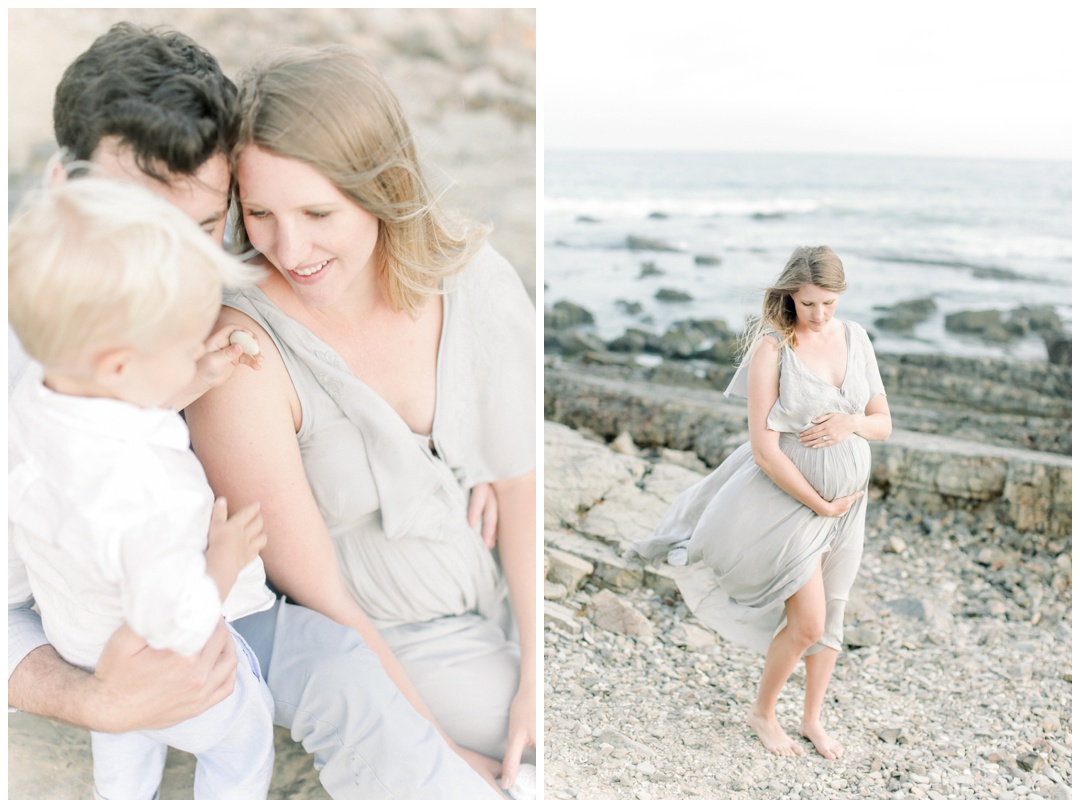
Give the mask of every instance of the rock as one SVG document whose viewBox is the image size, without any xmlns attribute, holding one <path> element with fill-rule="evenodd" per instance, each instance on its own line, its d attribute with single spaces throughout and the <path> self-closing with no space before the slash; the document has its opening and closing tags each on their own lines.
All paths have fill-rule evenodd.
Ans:
<svg viewBox="0 0 1080 808">
<path fill-rule="evenodd" d="M 628 301 L 624 299 L 617 299 L 615 303 L 617 307 L 630 316 L 641 314 L 643 308 L 641 303 L 634 301 Z"/>
<path fill-rule="evenodd" d="M 1000 327 L 1002 322 L 1002 312 L 993 308 L 993 310 L 963 311 L 945 315 L 945 328 L 950 331 L 962 333 L 981 333 L 992 327 Z"/>
<path fill-rule="evenodd" d="M 873 324 L 883 329 L 897 331 L 908 331 L 924 320 L 938 308 L 932 298 L 924 297 L 900 302 L 892 306 L 875 308 L 887 312 L 887 316 L 876 319 Z"/>
<path fill-rule="evenodd" d="M 594 324 L 595 319 L 591 312 L 579 305 L 567 300 L 558 300 L 550 308 L 545 310 L 544 321 L 545 328 L 562 329 L 573 326 Z"/>
<path fill-rule="evenodd" d="M 664 302 L 687 302 L 693 300 L 693 296 L 684 291 L 668 288 L 662 288 L 655 293 L 655 299 Z"/>
<path fill-rule="evenodd" d="M 627 248 L 633 251 L 681 252 L 681 250 L 673 246 L 662 240 L 632 235 L 627 236 Z"/>
<path fill-rule="evenodd" d="M 637 353 L 658 349 L 658 342 L 656 336 L 640 328 L 630 328 L 621 336 L 616 338 L 607 344 L 609 350 L 618 352 Z"/>
<path fill-rule="evenodd" d="M 1019 754 L 1016 759 L 1020 769 L 1024 771 L 1038 771 L 1046 765 L 1044 760 L 1039 754 L 1032 752 Z"/>
<path fill-rule="evenodd" d="M 651 637 L 655 634 L 653 626 L 643 614 L 609 590 L 600 590 L 590 601 L 586 611 L 593 623 L 600 628 L 629 636 L 644 637 Z"/>
<path fill-rule="evenodd" d="M 914 598 L 902 598 L 894 600 L 887 601 L 883 604 L 894 614 L 909 618 L 920 620 L 924 620 L 926 613 L 923 603 L 919 600 Z"/>
<path fill-rule="evenodd" d="M 544 601 L 544 627 L 553 626 L 571 634 L 581 634 L 581 626 L 573 610 L 561 605 L 548 601 Z"/>
<path fill-rule="evenodd" d="M 548 547 L 545 551 L 545 558 L 550 565 L 547 575 L 547 580 L 563 586 L 569 594 L 575 592 L 592 573 L 594 568 L 590 562 L 570 553 Z"/>
<path fill-rule="evenodd" d="M 616 750 L 623 749 L 634 754 L 645 757 L 649 757 L 653 754 L 651 749 L 647 746 L 634 740 L 615 730 L 609 729 L 603 729 L 595 739 L 596 743 L 602 748 L 605 744 L 611 746 Z"/>
<path fill-rule="evenodd" d="M 694 264 L 700 266 L 717 266 L 721 264 L 721 258 L 717 256 L 709 254 L 700 254 L 694 256 Z"/>
<path fill-rule="evenodd" d="M 690 651 L 698 651 L 715 646 L 718 642 L 717 636 L 711 632 L 687 622 L 682 622 L 671 636 L 671 642 Z"/>
<path fill-rule="evenodd" d="M 844 632 L 843 641 L 846 646 L 854 648 L 873 646 L 880 645 L 882 638 L 881 631 L 875 628 L 869 628 L 859 627 L 851 628 L 845 627 Z"/>
<path fill-rule="evenodd" d="M 1071 336 L 1067 335 L 1044 335 L 1043 339 L 1047 349 L 1048 361 L 1052 364 L 1062 366 L 1071 367 L 1072 361 L 1072 345 Z"/>
<path fill-rule="evenodd" d="M 640 452 L 629 432 L 623 431 L 612 441 L 611 446 L 612 450 L 621 454 L 634 456 L 638 456 Z"/>
<path fill-rule="evenodd" d="M 900 554 L 905 550 L 907 546 L 903 539 L 898 536 L 890 536 L 885 543 L 884 550 L 889 553 Z"/>
<path fill-rule="evenodd" d="M 641 268 L 638 277 L 640 279 L 648 277 L 665 275 L 664 271 L 657 266 L 653 261 L 646 261 L 641 264 Z"/>
<path fill-rule="evenodd" d="M 568 595 L 567 587 L 559 583 L 556 583 L 545 579 L 543 597 L 547 600 L 557 601 L 564 600 Z"/>
</svg>

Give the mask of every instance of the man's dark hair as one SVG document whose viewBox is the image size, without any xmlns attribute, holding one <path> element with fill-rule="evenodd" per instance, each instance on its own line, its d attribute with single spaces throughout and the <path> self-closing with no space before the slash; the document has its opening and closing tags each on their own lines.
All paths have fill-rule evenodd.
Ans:
<svg viewBox="0 0 1080 808">
<path fill-rule="evenodd" d="M 67 68 L 56 90 L 53 113 L 56 141 L 74 160 L 89 160 L 103 137 L 118 136 L 122 144 L 132 149 L 136 163 L 143 172 L 165 182 L 168 174 L 190 175 L 218 151 L 228 154 L 236 135 L 238 116 L 236 85 L 223 74 L 216 59 L 186 35 L 164 29 L 147 29 L 122 21 L 111 27 Z"/>
</svg>

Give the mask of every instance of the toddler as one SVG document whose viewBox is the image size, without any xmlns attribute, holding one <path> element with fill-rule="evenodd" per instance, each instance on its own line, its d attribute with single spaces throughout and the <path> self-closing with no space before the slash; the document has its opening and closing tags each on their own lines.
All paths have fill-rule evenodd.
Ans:
<svg viewBox="0 0 1080 808">
<path fill-rule="evenodd" d="M 191 382 L 220 307 L 222 289 L 254 283 L 257 272 L 228 257 L 191 220 L 167 202 L 133 185 L 88 177 L 38 195 L 9 228 L 9 319 L 26 352 L 41 364 L 27 371 L 11 394 L 9 421 L 9 539 L 24 567 L 9 570 L 10 598 L 34 594 L 48 641 L 71 663 L 92 671 L 109 636 L 125 622 L 152 647 L 191 656 L 200 650 L 223 618 L 230 621 L 269 608 L 273 603 L 258 554 L 266 540 L 257 504 L 228 516 L 224 500 L 215 501 L 201 466 L 189 448 L 187 427 L 178 413 L 168 408 Z M 96 797 L 108 799 L 150 799 L 157 795 L 168 745 L 196 755 L 195 798 L 264 799 L 273 763 L 273 703 L 253 653 L 233 630 L 239 664 L 233 694 L 199 716 L 166 729 L 119 734 L 91 733 Z"/>
</svg>

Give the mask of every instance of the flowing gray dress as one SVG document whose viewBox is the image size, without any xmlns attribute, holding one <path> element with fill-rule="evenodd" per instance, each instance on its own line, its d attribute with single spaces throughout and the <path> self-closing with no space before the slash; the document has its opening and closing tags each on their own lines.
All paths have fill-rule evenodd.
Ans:
<svg viewBox="0 0 1080 808">
<path fill-rule="evenodd" d="M 763 653 L 785 622 L 784 602 L 807 583 L 820 556 L 827 608 L 824 637 L 806 652 L 841 648 L 844 608 L 860 562 L 865 530 L 866 496 L 841 517 L 822 517 L 783 491 L 755 463 L 750 444 L 745 442 L 714 471 L 675 499 L 651 538 L 632 545 L 630 552 L 650 560 L 668 559 L 677 565 L 675 579 L 688 606 L 702 621 L 727 638 Z M 767 427 L 779 433 L 779 446 L 826 501 L 867 489 L 871 458 L 868 442 L 855 434 L 836 444 L 812 450 L 799 443 L 798 434 L 811 426 L 812 419 L 832 412 L 861 414 L 871 399 L 884 392 L 872 345 L 863 327 L 846 320 L 847 362 L 845 377 L 839 388 L 814 375 L 787 345 L 780 350 L 779 396 L 768 416 Z M 724 395 L 747 398 L 748 362 L 743 362 Z"/>
<path fill-rule="evenodd" d="M 413 433 L 394 409 L 354 374 L 333 349 L 279 309 L 257 288 L 227 294 L 225 304 L 249 315 L 269 332 L 282 356 L 300 401 L 303 419 L 297 436 L 308 481 L 332 539 L 347 587 L 391 647 L 444 730 L 460 745 L 502 759 L 506 739 L 509 707 L 518 685 L 520 658 L 505 582 L 496 558 L 466 521 L 468 494 L 473 485 L 517 477 L 535 466 L 535 311 L 513 267 L 492 248 L 486 245 L 463 271 L 444 282 L 443 321 L 437 360 L 435 417 L 431 436 Z"/>
</svg>

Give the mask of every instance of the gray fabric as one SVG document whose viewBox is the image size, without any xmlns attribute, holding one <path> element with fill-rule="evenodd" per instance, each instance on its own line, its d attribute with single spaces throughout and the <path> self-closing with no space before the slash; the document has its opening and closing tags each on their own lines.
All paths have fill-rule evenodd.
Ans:
<svg viewBox="0 0 1080 808">
<path fill-rule="evenodd" d="M 498 799 L 498 794 L 449 748 L 431 724 L 412 708 L 386 674 L 375 654 L 364 644 L 359 634 L 318 613 L 281 600 L 270 610 L 236 621 L 232 624 L 255 652 L 275 701 L 275 723 L 290 730 L 291 736 L 313 754 L 323 787 L 335 799 Z"/>
<path fill-rule="evenodd" d="M 690 567 L 677 567 L 675 577 L 686 603 L 700 619 L 726 638 L 764 653 L 784 621 L 784 602 L 807 582 L 821 557 L 827 609 L 825 635 L 808 653 L 841 646 L 844 608 L 861 559 L 865 525 L 866 497 L 860 498 L 844 517 L 821 517 L 778 487 L 755 463 L 749 442 L 732 453 L 716 470 L 679 496 L 671 505 L 651 538 L 633 545 L 630 552 L 652 560 L 666 557 L 670 551 L 685 547 Z M 798 433 L 809 427 L 813 418 L 832 412 L 862 413 L 871 399 L 884 391 L 867 333 L 855 323 L 845 322 L 848 347 L 846 375 L 840 389 L 812 374 L 788 346 L 780 350 L 780 394 L 768 417 L 768 428 L 780 432 L 779 446 L 823 498 L 830 500 L 867 489 L 871 453 L 867 441 L 857 435 L 825 448 L 812 449 L 799 444 Z M 747 362 L 743 363 L 725 394 L 746 397 Z"/>
<path fill-rule="evenodd" d="M 226 304 L 251 316 L 268 331 L 282 355 L 302 406 L 298 439 L 307 479 L 331 535 L 349 592 L 380 629 L 438 720 L 455 742 L 499 758 L 505 745 L 509 706 L 518 683 L 519 652 L 504 618 L 509 612 L 506 584 L 495 558 L 467 522 L 467 493 L 474 484 L 517 477 L 535 466 L 535 312 L 514 269 L 487 245 L 462 272 L 445 281 L 433 435 L 415 435 L 387 403 L 354 376 L 336 352 L 280 310 L 258 288 L 227 296 Z"/>
</svg>

